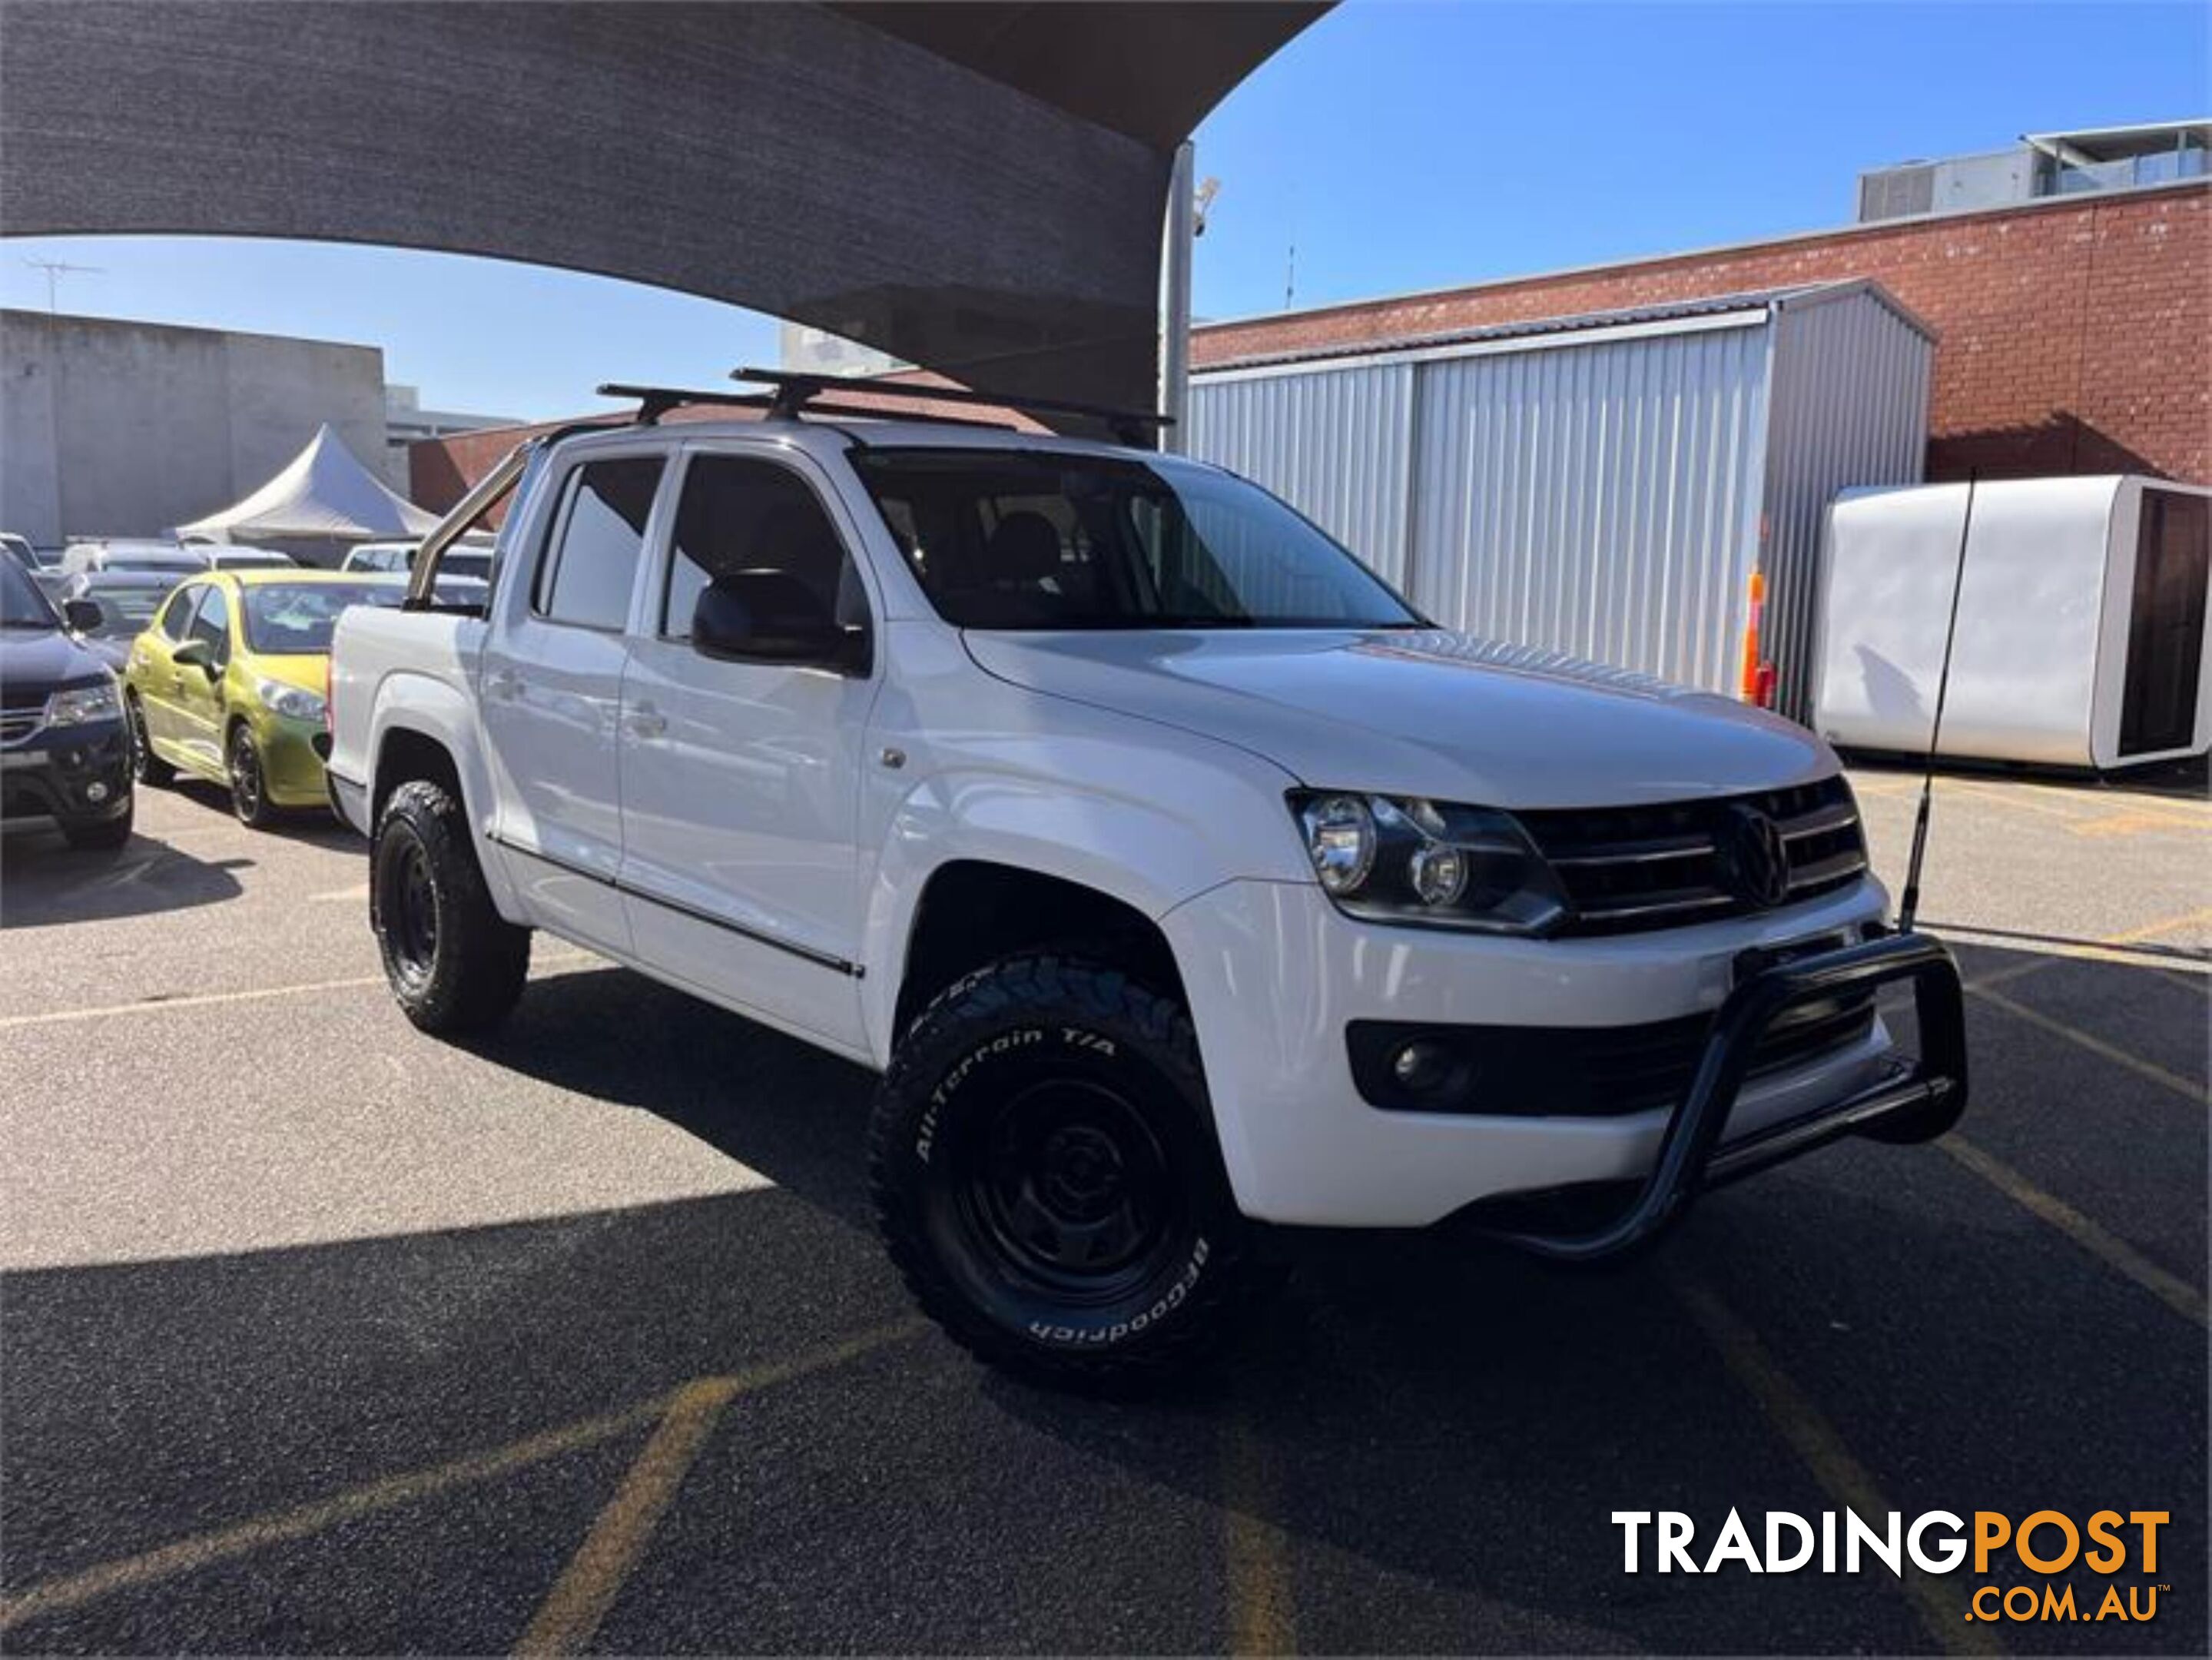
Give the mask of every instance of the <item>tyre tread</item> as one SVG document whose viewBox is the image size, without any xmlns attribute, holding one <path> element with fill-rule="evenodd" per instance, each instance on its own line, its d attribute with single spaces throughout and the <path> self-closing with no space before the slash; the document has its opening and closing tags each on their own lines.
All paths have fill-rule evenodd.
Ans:
<svg viewBox="0 0 2212 1660">
<path fill-rule="evenodd" d="M 437 1035 L 462 1035 L 494 1026 L 513 1009 L 527 978 L 532 930 L 507 921 L 495 909 L 477 858 L 460 804 L 441 783 L 418 778 L 394 788 L 379 819 L 371 855 L 372 885 L 381 879 L 377 856 L 381 839 L 395 821 L 403 821 L 424 846 L 441 899 L 440 960 L 421 995 L 410 995 L 386 958 L 386 970 L 396 1000 L 417 1029 Z"/>
<path fill-rule="evenodd" d="M 1252 1232 L 1236 1214 L 1224 1176 L 1220 1177 L 1224 1214 L 1207 1235 L 1214 1250 L 1190 1299 L 1146 1341 L 1091 1353 L 1060 1350 L 1024 1341 L 977 1310 L 939 1265 L 902 1192 L 908 1117 L 902 1104 L 964 1049 L 967 1034 L 1012 1015 L 1048 1018 L 1056 1012 L 1136 1031 L 1166 1065 L 1187 1098 L 1203 1105 L 1206 1098 L 1194 1029 L 1181 1005 L 1134 980 L 1123 970 L 1056 952 L 1010 957 L 971 972 L 943 988 L 915 1020 L 884 1076 L 868 1136 L 869 1183 L 879 1231 L 910 1292 L 946 1333 L 980 1360 L 1058 1387 L 1112 1395 L 1152 1392 L 1218 1353 L 1243 1305 L 1274 1278 L 1254 1256 Z M 1200 1126 L 1212 1147 L 1211 1122 Z"/>
</svg>

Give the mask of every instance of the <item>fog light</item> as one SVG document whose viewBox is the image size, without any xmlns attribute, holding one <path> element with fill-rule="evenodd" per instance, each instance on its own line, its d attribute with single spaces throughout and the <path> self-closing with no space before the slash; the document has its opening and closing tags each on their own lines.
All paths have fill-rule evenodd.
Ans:
<svg viewBox="0 0 2212 1660">
<path fill-rule="evenodd" d="M 1415 853 L 1410 865 L 1410 879 L 1414 890 L 1424 903 L 1432 906 L 1446 906 L 1458 902 L 1467 886 L 1468 867 L 1465 854 L 1456 847 L 1428 845 Z"/>
<path fill-rule="evenodd" d="M 1400 1086 L 1414 1094 L 1430 1094 L 1443 1086 L 1453 1071 L 1453 1054 L 1446 1045 L 1429 1040 L 1415 1040 L 1401 1046 L 1391 1058 L 1392 1075 Z"/>
<path fill-rule="evenodd" d="M 105 801 L 109 794 L 108 787 L 103 782 L 94 781 L 87 785 L 84 792 L 88 800 L 96 805 Z"/>
</svg>

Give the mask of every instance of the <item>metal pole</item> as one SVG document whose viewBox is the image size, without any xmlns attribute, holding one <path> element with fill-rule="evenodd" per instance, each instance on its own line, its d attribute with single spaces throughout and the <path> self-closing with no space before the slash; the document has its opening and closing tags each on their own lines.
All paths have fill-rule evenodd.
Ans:
<svg viewBox="0 0 2212 1660">
<path fill-rule="evenodd" d="M 1187 448 L 1193 253 L 1195 231 L 1194 145 L 1187 140 L 1176 149 L 1170 176 L 1164 240 L 1162 276 L 1159 409 L 1175 423 L 1159 433 L 1161 448 L 1180 453 Z"/>
</svg>

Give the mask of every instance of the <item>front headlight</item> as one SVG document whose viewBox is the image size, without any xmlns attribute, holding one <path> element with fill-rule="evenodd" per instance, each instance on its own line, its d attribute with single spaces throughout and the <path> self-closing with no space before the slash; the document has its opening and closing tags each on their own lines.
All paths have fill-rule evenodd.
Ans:
<svg viewBox="0 0 2212 1660">
<path fill-rule="evenodd" d="M 120 699 L 112 676 L 98 683 L 56 691 L 48 699 L 44 720 L 48 727 L 62 727 L 118 720 L 122 712 Z"/>
<path fill-rule="evenodd" d="M 1317 879 L 1340 909 L 1361 919 L 1523 935 L 1546 933 L 1565 916 L 1568 905 L 1556 877 L 1516 822 L 1502 812 L 1423 800 L 1345 793 L 1314 793 L 1291 797 Z"/>
<path fill-rule="evenodd" d="M 263 705 L 276 714 L 307 721 L 321 722 L 325 704 L 320 695 L 289 684 L 267 679 L 257 679 L 256 690 Z"/>
</svg>

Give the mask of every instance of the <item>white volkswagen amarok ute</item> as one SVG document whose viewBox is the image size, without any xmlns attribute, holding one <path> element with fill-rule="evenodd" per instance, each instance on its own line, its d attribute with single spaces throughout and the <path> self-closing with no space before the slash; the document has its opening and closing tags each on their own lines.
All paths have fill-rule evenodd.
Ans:
<svg viewBox="0 0 2212 1660">
<path fill-rule="evenodd" d="M 645 392 L 633 424 L 564 429 L 510 455 L 424 544 L 407 609 L 349 611 L 333 649 L 328 779 L 337 810 L 372 840 L 370 914 L 394 996 L 424 1031 L 454 1034 L 496 1023 L 522 993 L 532 931 L 542 929 L 878 1072 L 870 1176 L 884 1241 L 923 1307 L 978 1355 L 1037 1377 L 1094 1387 L 1159 1377 L 1205 1350 L 1268 1272 L 1265 1225 L 1411 1228 L 1455 1219 L 1554 1258 L 1601 1258 L 1648 1243 L 1707 1188 L 1847 1134 L 1921 1141 L 1954 1122 L 1966 1094 L 1958 976 L 1936 939 L 1893 931 L 1836 757 L 1806 729 L 1712 695 L 1439 629 L 1295 511 L 1226 471 L 1145 449 L 852 408 L 839 384 L 750 374 L 774 396 Z M 433 585 L 441 550 L 510 492 L 491 591 L 481 606 L 440 605 Z M 1889 982 L 1916 992 L 1918 1055 L 1897 1051 L 1875 1004 Z M 763 418 L 659 423 L 668 407 L 696 400 L 764 404 Z"/>
</svg>

